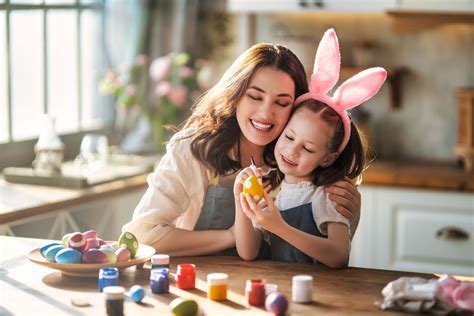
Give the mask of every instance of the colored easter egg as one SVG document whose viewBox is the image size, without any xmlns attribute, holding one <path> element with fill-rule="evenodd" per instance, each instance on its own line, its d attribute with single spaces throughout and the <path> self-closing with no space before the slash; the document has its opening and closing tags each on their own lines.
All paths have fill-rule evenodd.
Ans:
<svg viewBox="0 0 474 316">
<path fill-rule="evenodd" d="M 100 238 L 96 238 L 99 240 L 99 244 L 100 246 L 108 244 L 107 243 L 107 242 Z"/>
<path fill-rule="evenodd" d="M 86 238 L 86 240 L 90 238 L 97 238 L 97 232 L 93 230 L 90 230 L 83 233 L 84 238 Z"/>
<path fill-rule="evenodd" d="M 82 259 L 82 255 L 81 252 L 71 248 L 65 248 L 61 250 L 56 254 L 55 259 L 57 263 L 68 264 L 72 264 L 81 263 Z"/>
<path fill-rule="evenodd" d="M 52 242 L 54 243 L 50 243 L 43 246 L 39 248 L 40 254 L 44 257 L 45 257 L 45 253 L 47 249 L 48 250 L 51 247 L 56 245 L 60 245 L 60 243 L 56 242 Z"/>
<path fill-rule="evenodd" d="M 267 296 L 266 300 L 265 301 L 265 309 L 269 312 L 273 313 L 275 315 L 284 315 L 288 308 L 288 301 L 284 294 L 280 292 L 274 292 Z"/>
<path fill-rule="evenodd" d="M 98 249 L 105 254 L 107 259 L 107 263 L 116 263 L 117 261 L 117 256 L 113 250 L 108 250 Z"/>
<path fill-rule="evenodd" d="M 104 244 L 104 245 L 99 246 L 99 250 L 105 251 L 109 251 L 114 252 L 118 249 L 112 247 L 112 246 L 108 244 Z"/>
<path fill-rule="evenodd" d="M 117 242 L 113 242 L 106 244 L 108 245 L 114 249 L 114 251 L 118 250 L 120 247 L 119 243 Z"/>
<path fill-rule="evenodd" d="M 88 238 L 87 241 L 85 250 L 94 249 L 95 249 L 99 248 L 100 244 L 99 245 L 99 240 L 96 238 Z"/>
<path fill-rule="evenodd" d="M 137 285 L 135 285 L 131 287 L 129 293 L 129 297 L 135 302 L 141 302 L 143 299 L 145 295 L 145 291 L 143 287 L 144 286 Z"/>
<path fill-rule="evenodd" d="M 87 245 L 87 241 L 84 237 L 82 233 L 78 232 L 74 232 L 69 238 L 69 247 L 75 249 L 79 251 L 83 251 L 86 247 Z"/>
<path fill-rule="evenodd" d="M 256 202 L 260 201 L 261 197 L 262 199 L 264 195 L 264 188 L 261 179 L 256 177 L 257 176 L 249 176 L 245 181 L 243 187 L 243 192 L 246 193 L 250 194 Z"/>
<path fill-rule="evenodd" d="M 184 299 L 179 297 L 170 302 L 170 307 L 172 310 L 173 314 L 180 316 L 196 315 L 198 311 L 198 305 L 195 300 L 189 299 Z"/>
<path fill-rule="evenodd" d="M 73 233 L 68 233 L 66 234 L 62 237 L 62 241 L 61 242 L 64 246 L 68 247 L 69 245 L 69 239 L 72 234 Z"/>
<path fill-rule="evenodd" d="M 119 247 L 121 248 L 117 249 L 115 253 L 117 257 L 117 262 L 123 262 L 129 260 L 131 256 L 130 251 L 125 247 Z"/>
<path fill-rule="evenodd" d="M 45 255 L 44 256 L 48 262 L 52 262 L 52 263 L 56 262 L 55 257 L 57 253 L 61 250 L 65 248 L 65 246 L 61 245 L 55 245 L 50 247 L 45 251 Z"/>
<path fill-rule="evenodd" d="M 94 263 L 100 264 L 107 263 L 107 257 L 105 253 L 97 249 L 89 249 L 82 254 L 82 262 L 88 264 L 96 264 Z"/>
<path fill-rule="evenodd" d="M 125 244 L 130 252 L 131 257 L 132 259 L 135 255 L 138 248 L 138 243 L 137 239 L 132 233 L 128 232 L 123 232 L 119 239 L 119 245 L 121 245 Z"/>
</svg>

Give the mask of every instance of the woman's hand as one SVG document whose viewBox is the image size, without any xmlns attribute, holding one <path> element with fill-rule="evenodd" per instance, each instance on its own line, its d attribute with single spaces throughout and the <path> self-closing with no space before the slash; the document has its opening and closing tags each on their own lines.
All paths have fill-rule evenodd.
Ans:
<svg viewBox="0 0 474 316">
<path fill-rule="evenodd" d="M 261 169 L 255 166 L 251 165 L 250 167 L 245 168 L 242 170 L 240 172 L 237 176 L 234 183 L 234 189 L 233 187 L 234 195 L 235 199 L 238 200 L 243 190 L 243 185 L 246 179 L 252 175 L 257 177 L 260 178 L 262 177 L 262 173 Z M 266 185 L 269 186 L 268 182 Z M 271 184 L 270 187 L 271 189 Z"/>
<path fill-rule="evenodd" d="M 249 194 L 241 194 L 240 199 L 242 210 L 248 218 L 252 220 L 256 224 L 268 231 L 275 233 L 282 227 L 285 223 L 278 209 L 275 205 L 272 198 L 264 191 L 264 198 L 257 203 L 254 200 Z"/>
<path fill-rule="evenodd" d="M 336 182 L 325 188 L 325 192 L 329 193 L 329 197 L 333 202 L 337 211 L 350 220 L 351 227 L 351 236 L 354 236 L 356 230 L 360 219 L 361 200 L 361 196 L 357 188 L 349 178 L 345 177 L 343 180 Z"/>
</svg>

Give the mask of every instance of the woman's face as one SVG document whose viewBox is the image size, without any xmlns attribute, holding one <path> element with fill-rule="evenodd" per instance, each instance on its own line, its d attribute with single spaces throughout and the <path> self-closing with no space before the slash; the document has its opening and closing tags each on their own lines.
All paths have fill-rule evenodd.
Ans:
<svg viewBox="0 0 474 316">
<path fill-rule="evenodd" d="M 247 89 L 241 99 L 237 102 L 236 111 L 237 120 L 240 128 L 243 135 L 249 142 L 260 146 L 264 146 L 276 139 L 283 130 L 289 118 L 290 113 L 294 100 L 295 85 L 290 75 L 282 71 L 268 67 L 264 67 L 256 72 L 251 80 Z"/>
<path fill-rule="evenodd" d="M 275 157 L 279 168 L 285 175 L 285 181 L 292 183 L 297 183 L 301 181 L 310 181 L 312 172 L 319 166 L 327 166 L 332 163 L 337 156 L 337 153 L 329 153 L 328 149 L 328 145 L 334 133 L 334 128 L 324 121 L 321 117 L 321 113 L 315 113 L 310 110 L 303 108 L 295 112 L 277 142 L 275 149 Z"/>
</svg>

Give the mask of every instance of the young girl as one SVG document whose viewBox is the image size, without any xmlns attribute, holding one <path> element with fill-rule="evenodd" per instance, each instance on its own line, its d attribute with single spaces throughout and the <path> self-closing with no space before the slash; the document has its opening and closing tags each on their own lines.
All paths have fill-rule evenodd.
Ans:
<svg viewBox="0 0 474 316">
<path fill-rule="evenodd" d="M 134 233 L 141 243 L 152 245 L 161 252 L 176 256 L 201 255 L 215 253 L 235 246 L 234 223 L 235 219 L 233 185 L 236 175 L 242 168 L 250 165 L 250 155 L 260 167 L 272 162 L 272 152 L 264 147 L 275 142 L 288 121 L 294 100 L 307 91 L 307 82 L 303 66 L 296 56 L 285 46 L 258 43 L 246 51 L 232 64 L 216 85 L 201 98 L 181 131 L 174 135 L 167 147 L 167 151 L 154 173 L 148 177 L 149 188 L 135 209 L 132 220 L 124 226 L 122 230 Z M 357 224 L 360 205 L 360 196 L 355 186 L 347 181 L 338 181 L 329 188 L 341 207 L 341 211 L 355 214 Z"/>
<path fill-rule="evenodd" d="M 372 68 L 364 71 L 351 78 L 339 87 L 332 98 L 326 95 L 338 81 L 340 64 L 338 41 L 334 30 L 330 29 L 323 36 L 316 55 L 314 70 L 309 87 L 309 92 L 297 98 L 290 120 L 276 144 L 274 151 L 277 164 L 284 177 L 281 188 L 274 202 L 266 193 L 260 203 L 256 203 L 250 195 L 242 193 L 242 187 L 246 178 L 252 175 L 262 176 L 261 170 L 252 166 L 241 171 L 234 185 L 234 194 L 236 198 L 236 245 L 239 255 L 246 260 L 253 260 L 257 255 L 263 238 L 269 244 L 273 260 L 295 262 L 311 262 L 318 261 L 333 268 L 339 268 L 347 265 L 350 249 L 350 222 L 335 210 L 335 206 L 324 190 L 324 186 L 347 176 L 354 179 L 363 171 L 365 164 L 365 152 L 357 129 L 351 121 L 346 111 L 366 101 L 376 94 L 386 78 L 386 71 L 381 68 Z"/>
</svg>

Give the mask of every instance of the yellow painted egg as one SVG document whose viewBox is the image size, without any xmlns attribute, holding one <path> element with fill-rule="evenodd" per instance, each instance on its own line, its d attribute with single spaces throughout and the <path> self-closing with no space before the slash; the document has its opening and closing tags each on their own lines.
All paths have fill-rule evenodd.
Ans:
<svg viewBox="0 0 474 316">
<path fill-rule="evenodd" d="M 249 176 L 245 181 L 243 187 L 243 192 L 246 193 L 250 194 L 256 202 L 260 201 L 261 197 L 262 199 L 264 195 L 264 188 L 261 179 L 256 177 L 257 176 Z"/>
</svg>

